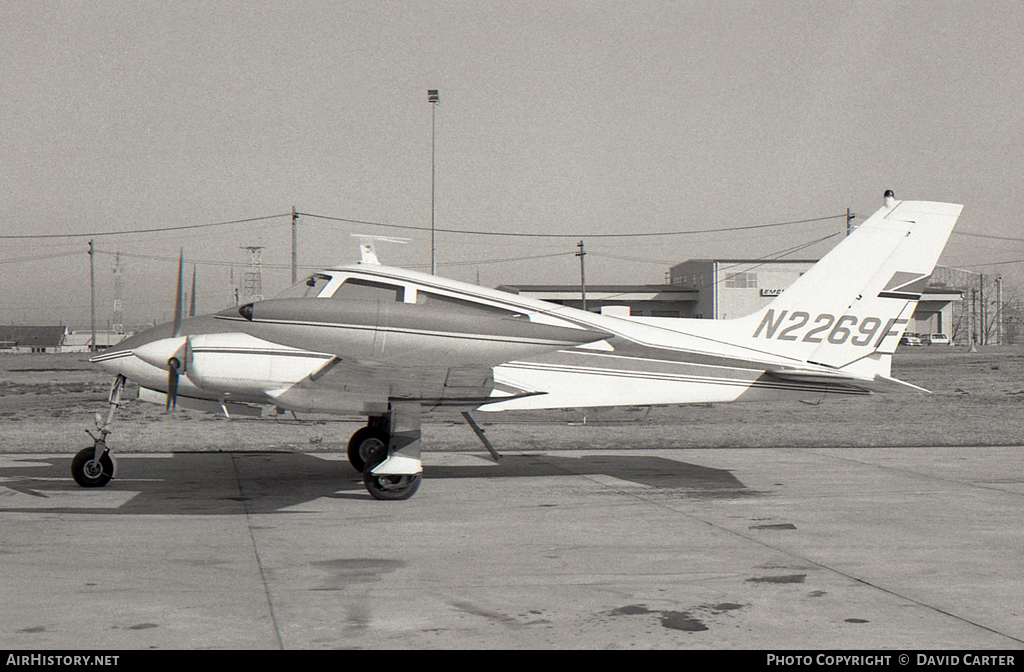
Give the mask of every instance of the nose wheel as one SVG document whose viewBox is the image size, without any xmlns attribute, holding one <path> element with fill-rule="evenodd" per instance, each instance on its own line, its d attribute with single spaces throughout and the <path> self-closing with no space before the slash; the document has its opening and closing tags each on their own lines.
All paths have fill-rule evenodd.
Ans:
<svg viewBox="0 0 1024 672">
<path fill-rule="evenodd" d="M 124 376 L 119 374 L 112 383 L 108 398 L 108 413 L 104 419 L 98 412 L 96 416 L 96 428 L 99 434 L 98 436 L 88 430 L 84 430 L 94 439 L 94 445 L 78 452 L 72 460 L 71 470 L 73 479 L 82 487 L 104 487 L 113 478 L 115 467 L 111 454 L 105 442 L 106 437 L 112 432 L 108 429 L 121 402 L 121 394 L 126 380 Z"/>
<path fill-rule="evenodd" d="M 108 450 L 102 442 L 98 442 L 99 451 L 96 446 L 86 448 L 77 453 L 72 462 L 71 470 L 74 479 L 81 487 L 102 487 L 108 484 L 114 474 L 114 466 Z M 97 451 L 101 455 L 97 459 Z"/>
</svg>

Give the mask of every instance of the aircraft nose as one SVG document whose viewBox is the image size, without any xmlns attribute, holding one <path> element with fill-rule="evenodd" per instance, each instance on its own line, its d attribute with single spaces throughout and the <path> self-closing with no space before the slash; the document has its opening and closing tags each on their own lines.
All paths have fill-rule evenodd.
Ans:
<svg viewBox="0 0 1024 672">
<path fill-rule="evenodd" d="M 101 368 L 111 373 L 120 374 L 124 374 L 124 366 L 127 360 L 132 358 L 132 352 L 129 350 L 114 350 L 105 352 L 91 358 L 89 361 L 96 364 Z"/>
</svg>

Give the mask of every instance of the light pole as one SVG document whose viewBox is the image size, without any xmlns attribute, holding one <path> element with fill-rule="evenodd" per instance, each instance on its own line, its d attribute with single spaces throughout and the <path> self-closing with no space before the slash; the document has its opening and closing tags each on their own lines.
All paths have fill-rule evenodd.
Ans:
<svg viewBox="0 0 1024 672">
<path fill-rule="evenodd" d="M 432 134 L 431 157 L 431 275 L 436 274 L 435 250 L 435 144 L 436 122 L 436 107 L 439 102 L 439 90 L 428 90 L 428 101 L 431 105 L 432 109 Z"/>
<path fill-rule="evenodd" d="M 95 286 L 94 263 L 94 249 L 93 240 L 89 240 L 88 244 L 89 248 L 88 252 L 90 259 L 90 275 L 91 319 L 91 342 L 90 351 L 95 352 L 96 348 L 95 308 Z"/>
</svg>

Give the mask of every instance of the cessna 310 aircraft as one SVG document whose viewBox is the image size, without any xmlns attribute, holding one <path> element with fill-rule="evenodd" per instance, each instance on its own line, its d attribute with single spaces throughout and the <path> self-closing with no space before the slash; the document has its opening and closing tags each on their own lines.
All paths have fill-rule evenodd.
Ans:
<svg viewBox="0 0 1024 672">
<path fill-rule="evenodd" d="M 95 445 L 79 452 L 72 464 L 73 478 L 84 487 L 105 486 L 115 473 L 106 439 L 127 378 L 140 385 L 140 398 L 164 402 L 168 410 L 178 405 L 225 411 L 272 404 L 286 411 L 366 415 L 369 423 L 350 438 L 348 458 L 375 499 L 408 499 L 418 490 L 422 476 L 420 418 L 423 411 L 443 406 L 460 410 L 496 458 L 468 411 L 661 405 L 794 398 L 823 394 L 859 395 L 896 389 L 926 390 L 890 377 L 890 360 L 960 213 L 962 205 L 897 200 L 887 191 L 883 206 L 766 307 L 744 318 L 725 320 L 625 317 L 596 314 L 431 275 L 381 265 L 370 245 L 364 244 L 361 263 L 318 271 L 276 297 L 204 316 L 182 318 L 180 269 L 175 320 L 131 337 L 90 360 L 115 374 L 105 420 L 98 415 Z"/>
</svg>

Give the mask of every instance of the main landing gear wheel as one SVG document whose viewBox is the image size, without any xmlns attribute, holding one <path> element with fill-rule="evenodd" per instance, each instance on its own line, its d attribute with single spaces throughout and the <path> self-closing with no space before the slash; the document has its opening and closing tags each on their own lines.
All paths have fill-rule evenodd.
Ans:
<svg viewBox="0 0 1024 672">
<path fill-rule="evenodd" d="M 80 451 L 74 458 L 72 462 L 72 474 L 75 481 L 82 487 L 103 487 L 111 480 L 114 469 L 113 463 L 108 453 L 104 450 L 98 463 L 95 458 L 95 447 L 89 447 Z"/>
<path fill-rule="evenodd" d="M 368 426 L 361 429 L 353 434 L 348 445 L 348 456 L 351 466 L 361 473 L 365 471 L 370 455 L 374 452 L 382 448 L 384 449 L 383 457 L 375 465 L 380 463 L 387 455 L 387 449 L 390 439 L 388 432 L 382 428 Z"/>
<path fill-rule="evenodd" d="M 376 475 L 370 471 L 383 462 L 388 456 L 388 448 L 386 444 L 370 452 L 363 473 L 363 484 L 374 499 L 388 501 L 407 500 L 415 494 L 421 483 L 421 474 L 399 475 L 380 474 Z"/>
</svg>

